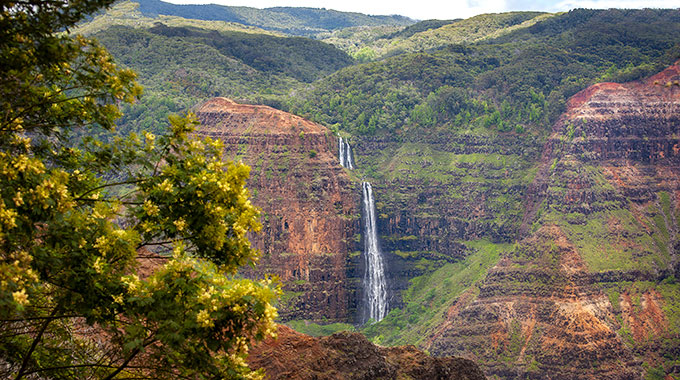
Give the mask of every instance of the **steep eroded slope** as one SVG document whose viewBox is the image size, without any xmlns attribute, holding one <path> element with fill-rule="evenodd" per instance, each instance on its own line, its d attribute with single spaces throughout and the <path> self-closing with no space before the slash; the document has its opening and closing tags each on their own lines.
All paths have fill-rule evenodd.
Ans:
<svg viewBox="0 0 680 380">
<path fill-rule="evenodd" d="M 676 64 L 644 81 L 621 84 L 601 83 L 580 92 L 570 99 L 567 112 L 558 120 L 545 146 L 538 173 L 525 198 L 527 209 L 521 229 L 522 238 L 489 273 L 479 288 L 478 295 L 459 298 L 450 309 L 445 322 L 431 336 L 428 349 L 436 355 L 465 355 L 480 362 L 487 374 L 501 377 L 623 379 L 680 372 L 677 365 L 680 343 L 680 291 L 678 283 L 677 235 L 680 212 L 680 87 L 680 65 Z"/>
<path fill-rule="evenodd" d="M 337 141 L 326 128 L 293 115 L 265 106 L 242 105 L 225 98 L 216 98 L 200 104 L 195 111 L 202 124 L 199 130 L 200 134 L 223 139 L 226 156 L 241 159 L 251 167 L 251 178 L 249 184 L 255 204 L 262 209 L 262 232 L 251 237 L 254 246 L 262 252 L 257 272 L 277 274 L 284 285 L 285 292 L 280 307 L 281 319 L 303 319 L 345 322 L 351 320 L 356 302 L 355 290 L 358 282 L 353 279 L 351 253 L 355 250 L 354 232 L 358 230 L 360 193 L 336 157 Z"/>
</svg>

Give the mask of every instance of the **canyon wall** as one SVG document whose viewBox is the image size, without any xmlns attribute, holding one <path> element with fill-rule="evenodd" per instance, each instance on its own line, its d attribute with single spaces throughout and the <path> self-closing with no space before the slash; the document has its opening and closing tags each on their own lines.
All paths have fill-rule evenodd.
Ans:
<svg viewBox="0 0 680 380">
<path fill-rule="evenodd" d="M 261 254 L 256 270 L 245 270 L 248 276 L 258 276 L 264 273 L 276 274 L 282 282 L 285 292 L 278 306 L 282 320 L 297 319 L 330 322 L 344 322 L 353 320 L 355 313 L 358 282 L 352 253 L 358 250 L 358 243 L 355 237 L 360 225 L 360 189 L 351 179 L 348 171 L 339 165 L 337 155 L 337 139 L 324 127 L 293 115 L 264 106 L 242 105 L 225 98 L 215 98 L 197 106 L 195 112 L 201 123 L 197 134 L 222 139 L 226 158 L 242 161 L 252 167 L 248 184 L 254 202 L 261 210 L 262 231 L 251 236 L 252 244 Z"/>
<path fill-rule="evenodd" d="M 680 284 L 675 283 L 678 272 L 677 235 L 680 213 L 680 86 L 680 66 L 676 64 L 644 81 L 621 84 L 601 83 L 580 92 L 569 100 L 567 112 L 557 122 L 544 148 L 536 175 L 524 198 L 526 206 L 520 229 L 521 238 L 489 272 L 473 297 L 461 297 L 452 304 L 442 324 L 431 334 L 425 346 L 435 355 L 462 355 L 480 363 L 488 375 L 504 378 L 616 379 L 638 379 L 647 376 L 680 375 L 677 359 L 680 354 Z"/>
<path fill-rule="evenodd" d="M 623 84 L 603 83 L 587 88 L 569 100 L 567 111 L 555 124 L 548 139 L 512 134 L 454 132 L 413 138 L 350 137 L 357 169 L 350 171 L 339 166 L 337 139 L 323 127 L 267 107 L 238 105 L 220 97 L 197 107 L 202 134 L 224 139 L 226 156 L 244 160 L 252 167 L 250 186 L 256 204 L 263 209 L 263 233 L 252 237 L 254 246 L 263 251 L 258 273 L 275 273 L 282 279 L 286 293 L 280 306 L 283 321 L 304 319 L 320 322 L 356 322 L 361 298 L 361 177 L 372 181 L 380 240 L 386 262 L 390 309 L 400 312 L 366 331 L 376 339 L 413 342 L 436 356 L 462 356 L 479 363 L 487 376 L 500 378 L 635 379 L 651 375 L 680 374 L 680 293 L 678 256 L 680 219 L 680 66 L 675 65 L 647 80 Z M 427 296 L 427 285 L 447 292 L 448 296 Z"/>
</svg>

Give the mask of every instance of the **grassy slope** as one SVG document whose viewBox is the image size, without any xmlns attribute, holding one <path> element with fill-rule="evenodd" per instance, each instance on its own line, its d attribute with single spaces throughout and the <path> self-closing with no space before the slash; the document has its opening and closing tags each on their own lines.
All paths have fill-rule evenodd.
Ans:
<svg viewBox="0 0 680 380">
<path fill-rule="evenodd" d="M 364 328 L 362 332 L 378 344 L 388 345 L 421 344 L 430 337 L 445 319 L 445 315 L 463 293 L 475 294 L 477 290 L 476 284 L 484 278 L 486 271 L 495 265 L 503 252 L 511 248 L 512 244 L 495 244 L 486 240 L 466 241 L 465 244 L 475 252 L 464 260 L 456 263 L 447 264 L 433 272 L 413 279 L 409 288 L 403 296 L 405 305 L 402 309 L 393 310 L 382 322 Z"/>
</svg>

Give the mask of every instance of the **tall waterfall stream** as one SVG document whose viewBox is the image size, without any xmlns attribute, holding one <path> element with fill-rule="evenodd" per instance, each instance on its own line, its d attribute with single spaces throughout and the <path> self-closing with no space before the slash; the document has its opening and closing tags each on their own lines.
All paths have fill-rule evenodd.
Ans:
<svg viewBox="0 0 680 380">
<path fill-rule="evenodd" d="M 362 186 L 363 191 L 364 217 L 364 257 L 366 268 L 363 284 L 365 293 L 367 311 L 366 315 L 368 320 L 381 321 L 386 315 L 388 310 L 387 287 L 385 273 L 385 265 L 378 241 L 374 200 L 371 184 L 363 181 Z"/>
<path fill-rule="evenodd" d="M 362 196 L 364 208 L 363 213 L 364 223 L 364 250 L 363 255 L 365 262 L 365 273 L 363 281 L 365 305 L 364 322 L 372 320 L 377 322 L 383 319 L 386 315 L 388 311 L 387 288 L 385 273 L 385 265 L 381 250 L 378 242 L 375 207 L 371 184 L 363 181 L 362 186 Z M 339 136 L 338 147 L 339 145 L 339 157 L 340 165 L 349 169 L 354 169 L 351 147 L 348 142 Z"/>
<path fill-rule="evenodd" d="M 339 155 L 340 165 L 346 168 L 350 169 L 354 169 L 352 157 L 352 153 L 351 148 L 348 142 L 339 137 Z"/>
</svg>

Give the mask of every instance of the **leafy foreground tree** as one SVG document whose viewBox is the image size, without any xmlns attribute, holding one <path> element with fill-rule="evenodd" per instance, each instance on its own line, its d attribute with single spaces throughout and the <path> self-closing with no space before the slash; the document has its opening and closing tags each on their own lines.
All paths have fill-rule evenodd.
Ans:
<svg viewBox="0 0 680 380">
<path fill-rule="evenodd" d="M 157 137 L 148 133 L 117 138 L 113 132 L 120 102 L 132 102 L 140 93 L 134 73 L 118 68 L 104 49 L 92 40 L 55 33 L 69 28 L 85 16 L 114 0 L 30 0 L 22 1 L 0 1 L 0 379 L 234 379 L 258 377 L 258 373 L 250 372 L 244 361 L 249 340 L 273 334 L 276 312 L 270 303 L 280 290 L 269 281 L 241 280 L 234 274 L 239 266 L 256 261 L 245 234 L 259 228 L 257 210 L 251 205 L 244 185 L 249 171 L 244 165 L 223 162 L 220 142 L 191 137 L 196 123 L 190 118 L 171 117 L 168 134 Z M 163 252 L 168 259 L 149 276 L 136 275 L 141 251 L 150 257 Z"/>
</svg>

